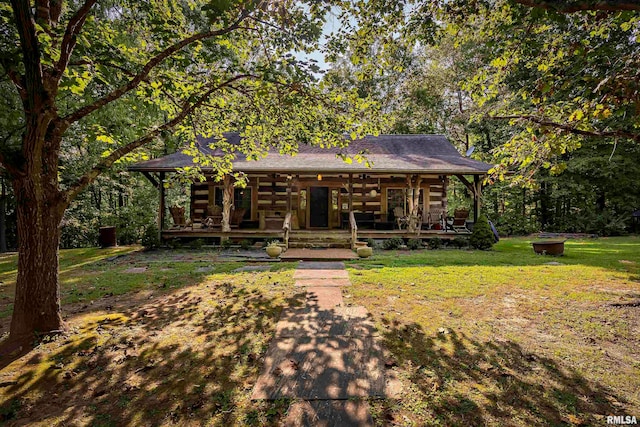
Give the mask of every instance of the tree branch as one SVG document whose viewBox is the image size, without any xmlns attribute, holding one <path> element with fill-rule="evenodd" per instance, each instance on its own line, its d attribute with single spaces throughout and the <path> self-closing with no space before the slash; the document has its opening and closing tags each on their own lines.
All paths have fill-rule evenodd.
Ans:
<svg viewBox="0 0 640 427">
<path fill-rule="evenodd" d="M 73 16 L 69 21 L 60 47 L 60 57 L 55 67 L 57 80 L 61 78 L 68 63 L 74 48 L 75 48 L 77 35 L 78 35 L 85 23 L 91 9 L 97 0 L 86 0 L 82 6 Z"/>
<path fill-rule="evenodd" d="M 114 90 L 91 104 L 87 105 L 64 117 L 62 120 L 67 128 L 71 124 L 81 119 L 109 103 L 118 99 L 130 91 L 136 88 L 142 81 L 146 79 L 151 71 L 158 65 L 173 54 L 187 46 L 195 42 L 206 39 L 226 34 L 238 28 L 239 24 L 248 16 L 245 10 L 241 15 L 234 23 L 225 28 L 218 30 L 195 34 L 172 45 L 161 52 L 149 60 L 138 74 L 137 74 L 126 84 Z"/>
<path fill-rule="evenodd" d="M 553 122 L 539 117 L 528 115 L 511 115 L 509 116 L 487 116 L 488 118 L 498 120 L 524 120 L 532 122 L 544 127 L 549 127 L 559 129 L 578 135 L 592 137 L 617 137 L 629 139 L 636 141 L 640 141 L 640 134 L 633 133 L 620 130 L 612 131 L 604 131 L 592 130 L 590 131 L 579 129 L 569 124 Z"/>
<path fill-rule="evenodd" d="M 26 101 L 27 97 L 27 92 L 23 80 L 23 76 L 14 69 L 8 61 L 0 59 L 0 63 L 1 63 L 6 75 L 7 75 L 16 88 L 22 101 Z"/>
<path fill-rule="evenodd" d="M 34 112 L 40 106 L 35 104 L 40 100 L 41 93 L 44 93 L 43 74 L 40 58 L 41 56 L 35 28 L 35 24 L 29 0 L 11 0 L 12 7 L 14 14 L 17 29 L 19 34 L 25 72 L 24 79 L 25 85 L 24 90 L 26 95 L 23 99 L 24 106 L 27 114 Z"/>
<path fill-rule="evenodd" d="M 620 0 L 590 1 L 557 1 L 535 0 L 513 0 L 517 3 L 529 7 L 536 7 L 554 11 L 560 13 L 572 13 L 582 11 L 617 11 L 640 10 L 640 6 L 637 2 Z"/>
<path fill-rule="evenodd" d="M 47 25 L 50 23 L 49 6 L 49 0 L 36 0 L 35 5 L 36 13 L 36 17 L 37 21 L 43 24 Z"/>
<path fill-rule="evenodd" d="M 148 143 L 164 131 L 170 130 L 177 125 L 195 110 L 202 106 L 213 93 L 230 85 L 236 81 L 247 78 L 256 78 L 256 76 L 245 74 L 241 74 L 233 77 L 224 82 L 212 87 L 202 94 L 194 103 L 184 102 L 182 110 L 172 119 L 166 122 L 140 138 L 126 145 L 119 148 L 111 153 L 90 170 L 82 176 L 63 193 L 67 205 L 82 191 L 101 174 L 112 166 L 115 162 L 136 149 Z"/>
<path fill-rule="evenodd" d="M 81 60 L 76 61 L 72 61 L 68 63 L 68 67 L 75 67 L 88 66 L 101 65 L 108 68 L 112 68 L 121 72 L 125 75 L 131 78 L 135 77 L 136 73 L 130 71 L 124 67 L 119 65 L 107 62 L 97 61 Z M 144 78 L 143 82 L 148 82 L 148 80 Z"/>
</svg>

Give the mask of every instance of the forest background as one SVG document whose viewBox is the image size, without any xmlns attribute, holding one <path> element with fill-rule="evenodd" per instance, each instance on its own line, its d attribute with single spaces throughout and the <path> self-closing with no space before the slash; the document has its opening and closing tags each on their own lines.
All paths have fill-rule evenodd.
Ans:
<svg viewBox="0 0 640 427">
<path fill-rule="evenodd" d="M 639 20 L 637 10 L 562 10 L 562 1 L 553 9 L 523 5 L 513 1 L 496 0 L 481 2 L 370 2 L 343 7 L 323 39 L 326 69 L 315 72 L 320 85 L 354 89 L 361 97 L 378 100 L 385 117 L 382 133 L 440 133 L 446 135 L 463 155 L 473 149 L 472 157 L 496 164 L 483 198 L 483 209 L 503 235 L 518 235 L 541 231 L 594 233 L 600 235 L 619 235 L 633 231 L 632 212 L 640 208 L 639 91 Z M 96 246 L 99 226 L 116 225 L 119 245 L 139 242 L 146 228 L 157 220 L 158 192 L 142 175 L 126 171 L 129 163 L 174 152 L 191 141 L 179 134 L 166 133 L 119 162 L 89 185 L 69 206 L 62 221 L 61 248 Z M 66 174 L 75 175 L 75 169 L 100 161 L 106 141 L 99 141 L 99 117 L 70 136 L 62 156 Z M 0 251 L 17 247 L 15 199 L 6 175 L 1 182 L 0 215 Z M 108 113 L 110 126 L 122 132 L 135 125 L 126 110 L 133 106 L 115 104 Z M 448 194 L 450 210 L 471 203 L 465 187 L 454 179 Z M 188 187 L 181 183 L 170 184 L 168 205 L 187 202 Z M 4 142 L 18 136 L 11 133 L 12 115 L 3 116 Z M 150 121 L 164 112 L 139 105 Z M 65 153 L 85 159 L 83 163 L 64 162 Z"/>
</svg>

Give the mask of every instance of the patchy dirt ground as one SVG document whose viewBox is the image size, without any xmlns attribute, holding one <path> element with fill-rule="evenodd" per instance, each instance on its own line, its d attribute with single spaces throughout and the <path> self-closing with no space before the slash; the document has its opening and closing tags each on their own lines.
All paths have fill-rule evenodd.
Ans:
<svg viewBox="0 0 640 427">
<path fill-rule="evenodd" d="M 119 295 L 106 294 L 91 301 L 73 303 L 65 307 L 70 332 L 47 342 L 41 342 L 24 355 L 3 358 L 0 376 L 0 419 L 7 425 L 230 425 L 266 425 L 276 423 L 288 406 L 285 401 L 272 404 L 251 403 L 249 396 L 282 307 L 298 303 L 299 298 L 293 285 L 291 265 L 286 264 L 269 267 L 277 271 L 232 271 L 243 267 L 242 263 L 217 263 L 206 273 L 193 273 L 200 283 L 159 283 Z M 137 254 L 119 260 L 115 270 L 145 263 L 147 268 L 144 272 L 129 274 L 148 275 L 151 281 L 158 270 L 172 268 L 173 259 L 163 261 Z M 202 268 L 194 258 L 190 270 Z"/>
<path fill-rule="evenodd" d="M 369 401 L 376 425 L 436 426 L 505 425 L 513 426 L 604 425 L 606 415 L 640 415 L 640 246 L 637 239 L 626 239 L 572 243 L 565 257 L 551 260 L 533 255 L 528 242 L 505 241 L 488 253 L 452 250 L 376 254 L 370 261 L 357 261 L 348 268 L 353 286 L 344 290 L 345 303 L 365 306 L 371 312 L 384 342 L 393 357 L 387 362 L 403 381 L 402 398 Z M 89 425 L 280 425 L 292 402 L 251 402 L 250 395 L 282 308 L 303 301 L 293 282 L 294 263 L 248 265 L 204 251 L 140 253 L 128 249 L 119 254 L 93 250 L 63 252 L 61 265 L 62 295 L 70 332 L 0 360 L 0 422 L 10 426 Z M 10 257 L 0 258 L 0 296 L 10 297 L 15 268 Z M 0 298 L 5 314 L 0 313 L 0 323 L 6 332 L 11 306 Z"/>
<path fill-rule="evenodd" d="M 480 264 L 475 253 L 384 255 L 366 262 L 360 261 L 351 270 L 351 279 L 355 286 L 350 292 L 353 303 L 365 305 L 371 312 L 388 348 L 397 362 L 396 369 L 404 384 L 404 394 L 400 400 L 371 402 L 379 425 L 497 425 L 524 426 L 573 425 L 605 425 L 607 415 L 640 415 L 640 284 L 636 259 L 640 261 L 640 246 L 629 246 L 629 252 L 618 254 L 603 242 L 597 259 L 570 257 L 551 260 L 529 254 L 530 248 L 488 255 Z M 447 256 L 450 265 L 428 258 Z"/>
</svg>

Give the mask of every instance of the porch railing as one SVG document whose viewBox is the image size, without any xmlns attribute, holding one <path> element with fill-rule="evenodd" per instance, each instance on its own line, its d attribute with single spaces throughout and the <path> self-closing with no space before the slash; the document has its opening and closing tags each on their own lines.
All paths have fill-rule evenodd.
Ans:
<svg viewBox="0 0 640 427">
<path fill-rule="evenodd" d="M 351 248 L 355 250 L 355 244 L 357 240 L 357 229 L 358 229 L 354 213 L 355 212 L 351 211 L 349 213 L 349 219 L 351 234 Z"/>
<path fill-rule="evenodd" d="M 283 234 L 284 234 L 283 238 L 285 246 L 288 250 L 289 240 L 289 236 L 291 227 L 291 223 L 292 211 L 291 213 L 290 211 L 286 213 L 285 218 L 283 224 Z"/>
</svg>

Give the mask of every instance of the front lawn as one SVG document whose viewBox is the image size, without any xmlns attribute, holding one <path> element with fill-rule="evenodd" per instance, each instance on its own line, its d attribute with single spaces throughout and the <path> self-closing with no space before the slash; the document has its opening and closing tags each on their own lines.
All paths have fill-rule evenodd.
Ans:
<svg viewBox="0 0 640 427">
<path fill-rule="evenodd" d="M 245 262 L 229 262 L 219 257 L 217 251 L 166 251 L 140 252 L 138 248 L 61 250 L 61 289 L 64 317 L 68 320 L 69 332 L 50 341 L 37 342 L 35 347 L 15 360 L 15 356 L 1 359 L 0 384 L 0 424 L 45 426 L 66 425 L 118 426 L 125 425 L 256 425 L 275 424 L 288 407 L 287 403 L 257 404 L 250 401 L 251 390 L 262 366 L 261 357 L 269 344 L 282 307 L 301 302 L 300 290 L 293 287 L 293 263 L 264 264 L 257 271 L 236 271 L 246 266 Z M 15 256 L 6 256 L 0 263 L 5 295 L 13 291 L 15 277 Z M 8 329 L 9 316 L 4 318 L 4 331 Z"/>
<path fill-rule="evenodd" d="M 354 261 L 349 268 L 354 287 L 347 291 L 352 303 L 365 305 L 372 314 L 388 348 L 393 354 L 405 386 L 405 393 L 400 400 L 373 403 L 381 425 L 390 421 L 405 425 L 579 425 L 604 424 L 603 416 L 620 414 L 639 415 L 640 399 L 640 241 L 637 237 L 567 241 L 564 256 L 556 258 L 534 255 L 529 239 L 505 239 L 490 252 L 450 250 L 390 253 L 381 251 L 371 259 Z"/>
<path fill-rule="evenodd" d="M 353 285 L 343 289 L 346 303 L 366 306 L 373 316 L 403 386 L 402 398 L 369 401 L 377 425 L 515 425 L 605 425 L 604 415 L 637 415 L 640 404 L 640 238 L 617 238 L 566 242 L 566 257 L 553 258 L 534 255 L 527 239 L 506 239 L 489 252 L 457 250 L 377 252 L 373 258 L 347 263 Z M 61 294 L 70 332 L 0 361 L 0 424 L 48 426 L 57 425 L 279 425 L 291 402 L 251 402 L 250 396 L 283 306 L 302 303 L 302 289 L 293 286 L 294 263 L 261 263 L 231 262 L 216 251 L 194 250 L 141 252 L 136 248 L 61 250 Z M 4 314 L 0 324 L 7 333 L 15 275 L 15 254 L 0 258 L 0 288 Z"/>
</svg>

